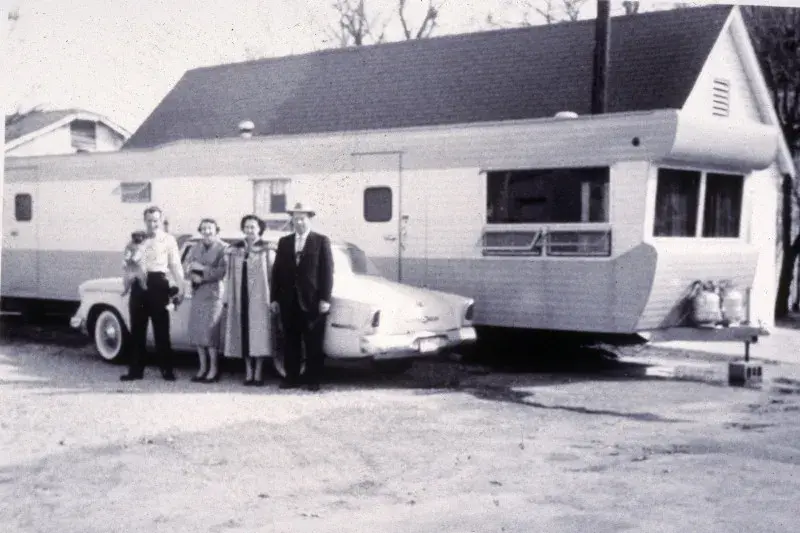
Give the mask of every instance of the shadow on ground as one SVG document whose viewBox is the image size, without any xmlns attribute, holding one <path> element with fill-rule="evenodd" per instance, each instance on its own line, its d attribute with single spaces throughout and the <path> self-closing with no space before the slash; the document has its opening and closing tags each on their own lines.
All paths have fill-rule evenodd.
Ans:
<svg viewBox="0 0 800 533">
<path fill-rule="evenodd" d="M 322 394 L 340 391 L 367 390 L 408 390 L 423 394 L 455 392 L 467 393 L 481 400 L 509 403 L 544 409 L 561 409 L 578 413 L 615 416 L 643 421 L 669 421 L 651 413 L 628 413 L 577 406 L 553 406 L 533 401 L 529 388 L 589 382 L 659 380 L 647 375 L 647 364 L 622 361 L 603 349 L 580 349 L 522 343 L 500 347 L 496 354 L 484 353 L 478 362 L 463 363 L 445 359 L 417 361 L 411 369 L 399 375 L 383 375 L 365 361 L 352 362 L 330 361 L 326 364 L 326 380 Z M 309 394 L 301 391 L 281 391 L 277 389 L 277 378 L 271 375 L 264 388 L 243 387 L 241 361 L 223 360 L 223 380 L 214 384 L 195 384 L 188 381 L 195 368 L 194 354 L 179 354 L 177 360 L 179 382 L 163 383 L 156 368 L 148 368 L 145 380 L 131 384 L 120 383 L 117 378 L 126 368 L 99 360 L 90 341 L 57 318 L 47 318 L 28 324 L 19 317 L 2 317 L 0 336 L 0 365 L 13 369 L 0 375 L 0 385 L 42 389 L 43 394 L 83 393 L 88 391 L 113 394 L 227 392 L 268 395 Z"/>
</svg>

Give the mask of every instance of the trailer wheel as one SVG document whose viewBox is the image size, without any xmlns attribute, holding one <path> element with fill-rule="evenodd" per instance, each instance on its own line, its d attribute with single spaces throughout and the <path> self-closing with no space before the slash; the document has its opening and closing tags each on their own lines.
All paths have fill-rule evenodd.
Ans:
<svg viewBox="0 0 800 533">
<path fill-rule="evenodd" d="M 413 363 L 412 359 L 396 359 L 392 360 L 373 360 L 372 365 L 379 373 L 390 376 L 399 375 L 404 373 L 412 367 Z"/>
<path fill-rule="evenodd" d="M 92 330 L 96 350 L 102 359 L 108 362 L 116 363 L 121 361 L 126 353 L 129 343 L 129 333 L 120 316 L 115 310 L 108 308 L 103 308 L 93 321 Z"/>
</svg>

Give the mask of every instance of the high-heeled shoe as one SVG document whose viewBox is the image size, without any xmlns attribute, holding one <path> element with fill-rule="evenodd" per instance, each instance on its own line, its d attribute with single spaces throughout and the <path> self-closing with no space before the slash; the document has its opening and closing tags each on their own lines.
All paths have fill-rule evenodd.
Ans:
<svg viewBox="0 0 800 533">
<path fill-rule="evenodd" d="M 210 378 L 207 374 L 203 381 L 205 383 L 212 383 L 219 382 L 221 376 L 221 372 L 217 371 L 215 375 L 211 377 Z"/>
<path fill-rule="evenodd" d="M 189 380 L 194 383 L 203 382 L 207 379 L 208 372 L 207 371 L 200 374 L 194 376 Z"/>
</svg>

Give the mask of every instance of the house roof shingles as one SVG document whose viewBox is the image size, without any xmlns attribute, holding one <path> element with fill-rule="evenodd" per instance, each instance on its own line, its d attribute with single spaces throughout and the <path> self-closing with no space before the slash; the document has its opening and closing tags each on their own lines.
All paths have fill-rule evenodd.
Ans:
<svg viewBox="0 0 800 533">
<path fill-rule="evenodd" d="M 76 113 L 76 110 L 66 109 L 68 110 L 59 110 L 41 111 L 37 110 L 30 112 L 11 124 L 6 125 L 5 132 L 5 144 L 24 136 L 35 132 Z"/>
<path fill-rule="evenodd" d="M 183 139 L 208 139 L 238 136 L 238 122 L 250 119 L 255 125 L 254 135 L 293 134 L 361 130 L 547 117 L 564 110 L 590 114 L 594 40 L 594 20 L 485 32 L 333 50 L 189 70 L 128 141 L 124 148 L 145 148 Z M 608 112 L 619 112 L 682 107 L 732 9 L 719 5 L 612 18 L 608 94 Z"/>
</svg>

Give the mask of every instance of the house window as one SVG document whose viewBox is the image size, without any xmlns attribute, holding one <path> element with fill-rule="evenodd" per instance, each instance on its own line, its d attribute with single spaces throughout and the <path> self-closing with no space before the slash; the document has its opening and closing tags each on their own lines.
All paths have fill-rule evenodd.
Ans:
<svg viewBox="0 0 800 533">
<path fill-rule="evenodd" d="M 389 222 L 392 218 L 392 191 L 390 187 L 381 186 L 383 187 L 369 187 L 364 190 L 364 203 L 363 207 L 364 217 L 367 222 Z"/>
<path fill-rule="evenodd" d="M 488 172 L 487 177 L 487 223 L 601 223 L 608 222 L 609 180 L 609 167 L 581 168 L 547 169 Z"/>
<path fill-rule="evenodd" d="M 729 175 L 708 173 L 706 179 L 702 237 L 721 238 L 738 238 L 740 234 L 740 225 L 744 180 L 744 176 L 738 175 Z"/>
<path fill-rule="evenodd" d="M 693 171 L 669 169 L 659 169 L 657 186 L 654 236 L 661 237 L 692 237 L 696 236 L 697 218 L 701 173 Z"/>
<path fill-rule="evenodd" d="M 715 116 L 724 117 L 728 117 L 730 113 L 730 82 L 726 79 L 718 78 L 713 80 L 712 93 L 712 114 Z"/>
<path fill-rule="evenodd" d="M 71 140 L 71 146 L 78 152 L 95 151 L 97 147 L 96 140 L 96 129 L 97 125 L 95 121 L 81 120 L 75 120 L 70 124 Z"/>
<path fill-rule="evenodd" d="M 262 217 L 267 217 L 270 215 L 286 213 L 287 203 L 287 192 L 290 180 L 282 178 L 280 179 L 262 179 L 254 181 L 254 203 L 255 213 Z"/>
<path fill-rule="evenodd" d="M 25 193 L 15 194 L 15 220 L 21 222 L 28 222 L 32 220 L 32 195 Z"/>
<path fill-rule="evenodd" d="M 121 184 L 120 190 L 121 200 L 124 203 L 146 203 L 151 201 L 151 182 L 126 182 Z"/>
</svg>

